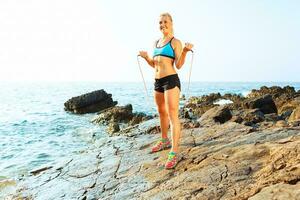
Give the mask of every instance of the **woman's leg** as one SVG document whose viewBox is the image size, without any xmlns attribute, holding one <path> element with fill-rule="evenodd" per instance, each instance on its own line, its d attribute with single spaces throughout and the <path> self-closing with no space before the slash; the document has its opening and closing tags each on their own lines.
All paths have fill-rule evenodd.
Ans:
<svg viewBox="0 0 300 200">
<path fill-rule="evenodd" d="M 167 138 L 168 136 L 169 120 L 166 108 L 164 93 L 160 92 L 154 91 L 154 95 L 156 106 L 157 104 L 157 109 L 159 114 L 160 120 L 161 134 L 162 138 Z"/>
<path fill-rule="evenodd" d="M 181 134 L 181 127 L 179 119 L 179 110 L 178 112 L 179 106 L 179 101 L 180 91 L 178 87 L 176 87 L 165 91 L 165 101 L 168 115 L 171 123 L 172 143 L 172 151 L 177 153 L 179 150 L 179 142 Z"/>
</svg>

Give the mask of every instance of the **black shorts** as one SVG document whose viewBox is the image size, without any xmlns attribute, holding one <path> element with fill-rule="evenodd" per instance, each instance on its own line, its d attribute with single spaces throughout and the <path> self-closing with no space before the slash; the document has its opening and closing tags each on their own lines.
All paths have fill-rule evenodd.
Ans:
<svg viewBox="0 0 300 200">
<path fill-rule="evenodd" d="M 155 91 L 164 93 L 164 91 L 174 88 L 177 86 L 179 89 L 180 90 L 181 90 L 181 86 L 179 76 L 178 78 L 178 74 L 172 74 L 159 79 L 155 79 L 154 88 Z"/>
</svg>

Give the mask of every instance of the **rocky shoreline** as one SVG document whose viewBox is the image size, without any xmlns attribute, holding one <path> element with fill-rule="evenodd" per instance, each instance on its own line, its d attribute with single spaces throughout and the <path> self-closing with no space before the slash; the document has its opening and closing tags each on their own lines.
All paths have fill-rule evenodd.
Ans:
<svg viewBox="0 0 300 200">
<path fill-rule="evenodd" d="M 120 107 L 114 106 L 100 113 L 92 122 L 97 123 L 103 123 L 112 127 L 110 137 L 103 138 L 95 141 L 95 147 L 90 148 L 71 158 L 67 158 L 65 162 L 33 171 L 32 175 L 17 183 L 8 199 L 204 199 L 249 199 L 253 200 L 264 199 L 300 199 L 300 92 L 289 86 L 283 88 L 275 87 L 263 87 L 259 90 L 254 90 L 246 97 L 233 94 L 211 94 L 199 97 L 190 98 L 187 103 L 181 110 L 182 133 L 180 146 L 183 157 L 174 170 L 165 170 L 164 165 L 169 150 L 149 155 L 150 148 L 160 137 L 157 131 L 158 117 L 148 116 L 132 112 L 132 107 L 128 106 Z M 225 105 L 216 104 L 221 99 L 233 102 Z"/>
</svg>

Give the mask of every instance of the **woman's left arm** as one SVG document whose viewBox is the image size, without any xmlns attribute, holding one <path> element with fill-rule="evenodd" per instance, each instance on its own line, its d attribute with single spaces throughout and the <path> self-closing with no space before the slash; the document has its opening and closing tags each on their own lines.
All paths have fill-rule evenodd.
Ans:
<svg viewBox="0 0 300 200">
<path fill-rule="evenodd" d="M 185 45 L 183 49 L 182 50 L 182 45 L 180 41 L 179 40 L 176 40 L 174 41 L 175 45 L 174 43 L 175 48 L 174 46 L 175 58 L 175 65 L 177 69 L 180 69 L 183 65 L 185 61 L 185 59 L 187 52 L 191 50 L 193 46 L 193 45 L 189 43 L 185 43 Z"/>
</svg>

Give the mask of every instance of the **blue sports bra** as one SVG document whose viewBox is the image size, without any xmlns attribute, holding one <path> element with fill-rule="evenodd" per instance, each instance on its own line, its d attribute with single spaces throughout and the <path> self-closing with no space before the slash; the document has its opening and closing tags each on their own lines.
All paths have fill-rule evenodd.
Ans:
<svg viewBox="0 0 300 200">
<path fill-rule="evenodd" d="M 158 41 L 157 42 L 155 48 L 154 47 L 153 57 L 158 56 L 163 56 L 168 57 L 174 59 L 175 59 L 175 55 L 173 47 L 171 45 L 171 41 L 172 41 L 174 37 L 168 42 L 168 43 L 161 47 L 157 47 Z"/>
</svg>

